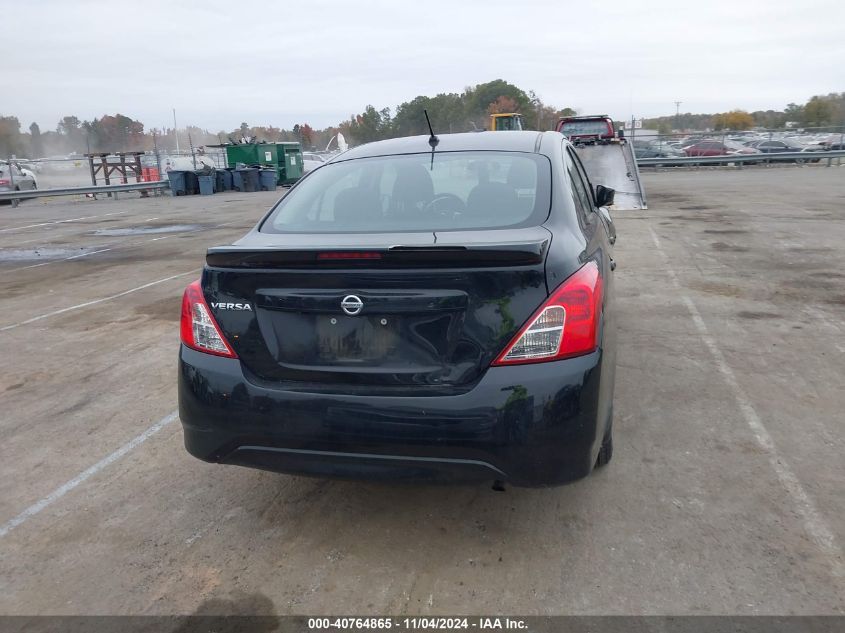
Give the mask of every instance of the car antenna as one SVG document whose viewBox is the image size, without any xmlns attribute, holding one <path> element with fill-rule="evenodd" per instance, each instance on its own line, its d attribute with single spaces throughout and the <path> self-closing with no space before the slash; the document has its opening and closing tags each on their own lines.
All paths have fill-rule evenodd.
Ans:
<svg viewBox="0 0 845 633">
<path fill-rule="evenodd" d="M 429 127 L 430 135 L 428 142 L 432 149 L 431 160 L 431 165 L 430 169 L 433 171 L 433 166 L 434 152 L 436 147 L 439 143 L 439 138 L 434 134 L 430 119 L 426 109 L 424 109 L 424 113 L 428 127 Z"/>
</svg>

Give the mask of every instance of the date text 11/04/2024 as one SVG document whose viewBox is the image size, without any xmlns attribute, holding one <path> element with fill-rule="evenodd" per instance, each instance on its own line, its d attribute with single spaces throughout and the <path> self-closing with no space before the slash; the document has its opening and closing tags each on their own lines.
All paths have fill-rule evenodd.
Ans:
<svg viewBox="0 0 845 633">
<path fill-rule="evenodd" d="M 527 624 L 523 619 L 503 617 L 477 617 L 473 618 L 459 617 L 405 617 L 401 618 L 379 617 L 357 617 L 353 618 L 308 618 L 308 630 L 389 630 L 402 631 L 425 630 L 523 630 L 527 628 Z"/>
</svg>

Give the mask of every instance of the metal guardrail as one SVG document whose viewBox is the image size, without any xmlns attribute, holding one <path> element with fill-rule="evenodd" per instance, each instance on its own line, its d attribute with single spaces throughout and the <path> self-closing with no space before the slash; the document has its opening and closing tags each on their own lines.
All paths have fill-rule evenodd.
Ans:
<svg viewBox="0 0 845 633">
<path fill-rule="evenodd" d="M 143 190 L 161 190 L 169 188 L 169 180 L 144 182 L 97 186 L 73 187 L 29 190 L 0 193 L 0 201 L 31 199 L 40 197 L 114 193 Z"/>
<path fill-rule="evenodd" d="M 795 160 L 804 163 L 818 160 L 827 162 L 827 166 L 831 166 L 833 158 L 845 157 L 845 150 L 831 150 L 829 151 L 804 152 L 761 153 L 757 154 L 743 154 L 716 156 L 695 156 L 673 157 L 638 158 L 636 162 L 640 166 L 660 165 L 667 166 L 709 164 L 736 164 L 740 165 L 744 163 L 774 163 Z"/>
<path fill-rule="evenodd" d="M 832 163 L 832 159 L 845 157 L 845 150 L 831 150 L 815 152 L 792 152 L 715 156 L 636 158 L 637 166 L 673 166 L 711 164 L 735 164 L 740 166 L 744 163 L 772 163 L 795 160 L 806 163 L 814 160 L 827 161 L 828 168 Z M 41 197 L 114 193 L 143 190 L 159 190 L 168 189 L 170 185 L 168 180 L 133 183 L 110 185 L 41 189 L 0 193 L 0 201 L 8 201 L 30 199 Z"/>
</svg>

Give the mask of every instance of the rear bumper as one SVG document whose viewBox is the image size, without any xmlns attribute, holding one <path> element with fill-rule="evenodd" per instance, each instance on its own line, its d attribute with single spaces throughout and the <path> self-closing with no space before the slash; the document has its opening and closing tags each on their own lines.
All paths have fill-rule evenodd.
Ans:
<svg viewBox="0 0 845 633">
<path fill-rule="evenodd" d="M 473 390 L 454 396 L 372 396 L 314 393 L 261 387 L 246 380 L 239 361 L 203 354 L 181 346 L 179 366 L 179 408 L 188 452 L 205 461 L 240 465 L 287 473 L 333 477 L 428 481 L 473 481 L 498 479 L 522 486 L 560 485 L 589 475 L 595 462 L 610 403 L 599 403 L 602 362 L 601 351 L 576 359 L 532 365 L 490 368 Z"/>
</svg>

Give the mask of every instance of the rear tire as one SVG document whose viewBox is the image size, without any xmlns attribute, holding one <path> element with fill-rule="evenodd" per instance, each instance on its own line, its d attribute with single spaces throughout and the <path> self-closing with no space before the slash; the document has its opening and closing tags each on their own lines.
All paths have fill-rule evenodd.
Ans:
<svg viewBox="0 0 845 633">
<path fill-rule="evenodd" d="M 595 468 L 600 468 L 606 465 L 611 461 L 613 454 L 612 420 L 612 411 L 611 409 L 610 419 L 607 426 L 599 453 L 595 464 Z"/>
</svg>

